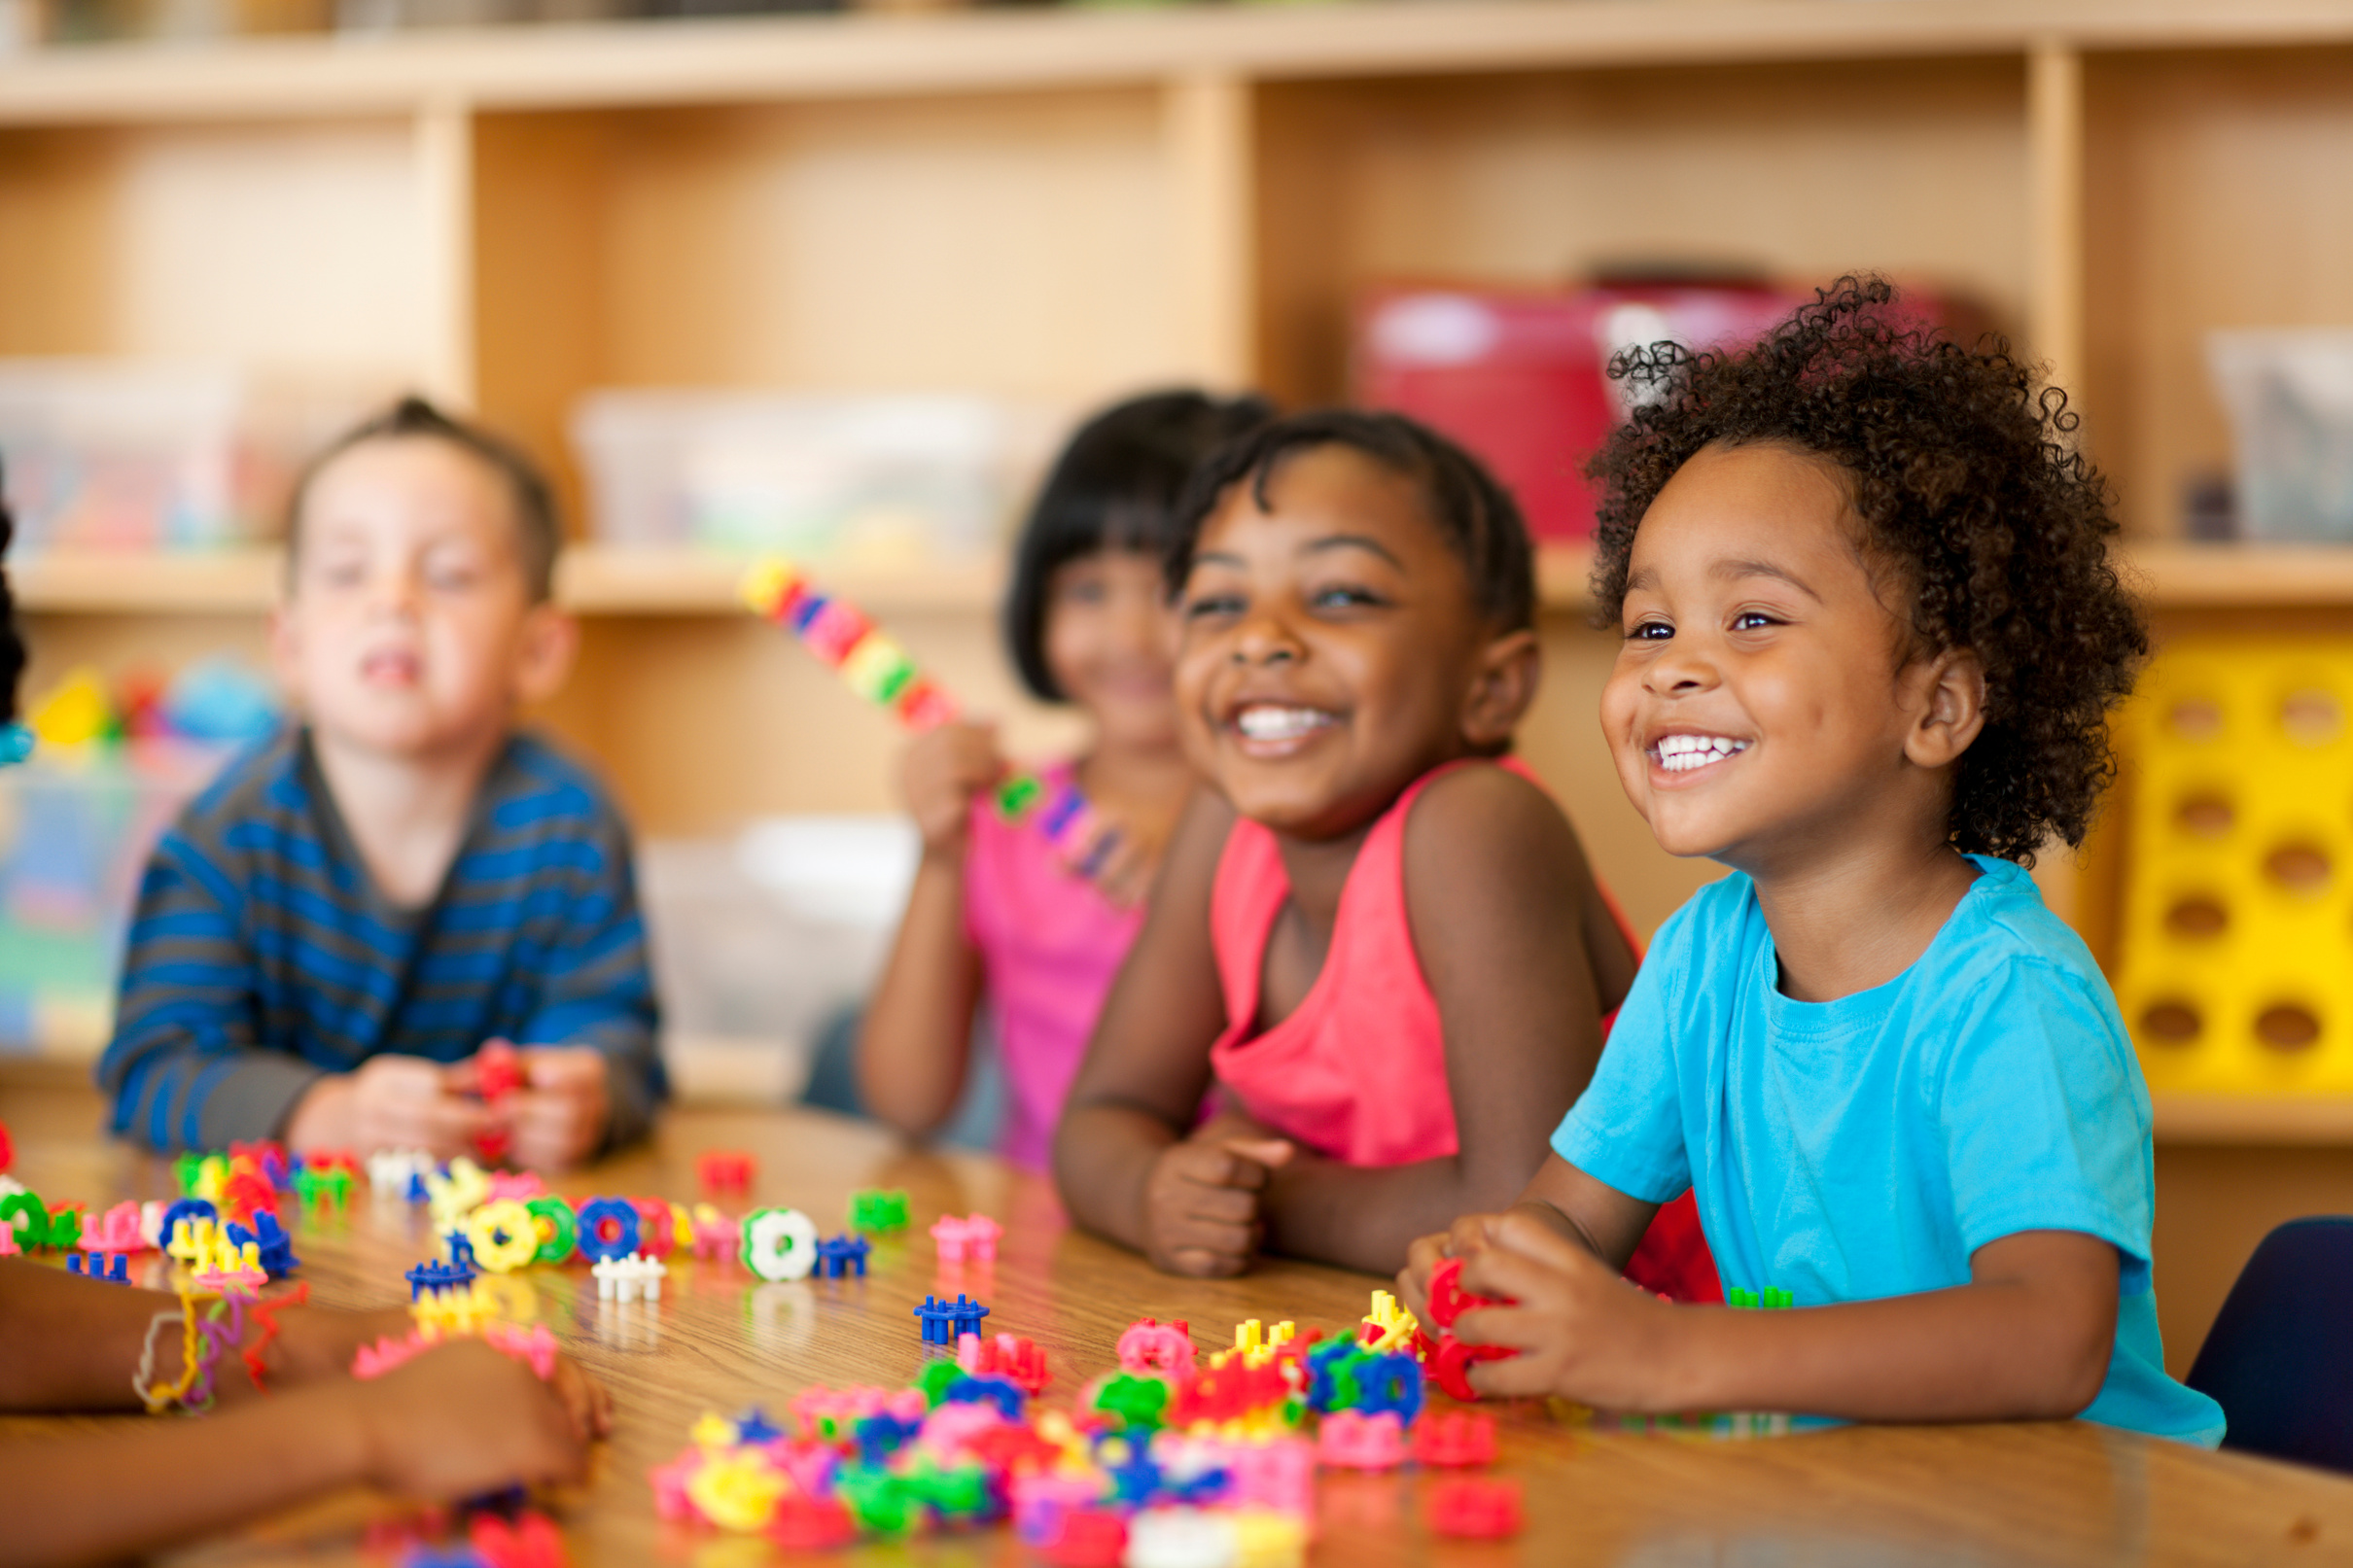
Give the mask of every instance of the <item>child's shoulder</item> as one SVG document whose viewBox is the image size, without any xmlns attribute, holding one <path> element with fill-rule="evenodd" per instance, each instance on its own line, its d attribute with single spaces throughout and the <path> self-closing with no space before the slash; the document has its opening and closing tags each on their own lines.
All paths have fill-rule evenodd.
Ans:
<svg viewBox="0 0 2353 1568">
<path fill-rule="evenodd" d="M 543 835 L 600 837 L 626 833 L 625 819 L 604 782 L 591 768 L 534 732 L 518 730 L 510 737 L 505 754 L 485 785 L 495 824 L 503 828 L 534 829 Z"/>
<path fill-rule="evenodd" d="M 300 771 L 299 731 L 290 725 L 233 754 L 206 786 L 195 794 L 182 810 L 174 831 L 181 837 L 219 842 L 238 826 L 287 818 L 302 811 L 307 797 Z"/>
<path fill-rule="evenodd" d="M 1475 853 L 1487 847 L 1539 849 L 1547 845 L 1575 847 L 1567 818 L 1552 795 L 1522 766 L 1477 762 L 1447 766 L 1422 781 L 1408 807 L 1406 828 L 1409 844 L 1418 850 L 1425 846 L 1441 853 Z"/>
<path fill-rule="evenodd" d="M 2080 935 L 2049 908 L 2027 868 L 2009 860 L 1978 855 L 1971 857 L 1981 873 L 1956 911 L 1944 950 L 1946 981 L 1957 987 L 1971 987 L 2019 975 L 2043 976 L 2075 989 L 2094 980 L 2105 993 L 2098 966 Z"/>
</svg>

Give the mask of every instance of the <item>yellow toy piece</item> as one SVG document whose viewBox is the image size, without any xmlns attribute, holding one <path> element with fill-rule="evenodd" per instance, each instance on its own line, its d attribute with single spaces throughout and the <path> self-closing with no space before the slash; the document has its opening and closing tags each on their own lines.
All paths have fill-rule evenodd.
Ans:
<svg viewBox="0 0 2353 1568">
<path fill-rule="evenodd" d="M 540 1247 L 539 1220 L 519 1199 L 501 1199 L 481 1203 L 467 1219 L 465 1227 L 476 1263 L 495 1273 L 505 1274 L 532 1264 Z"/>
<path fill-rule="evenodd" d="M 1410 1350 L 1420 1327 L 1417 1318 L 1387 1290 L 1375 1290 L 1371 1297 L 1370 1310 L 1362 1321 L 1364 1326 L 1377 1332 L 1370 1336 L 1360 1336 L 1368 1349 L 1379 1351 Z"/>
<path fill-rule="evenodd" d="M 42 744 L 51 746 L 83 746 L 105 738 L 115 729 L 115 717 L 103 676 L 93 668 L 82 665 L 69 671 L 57 686 L 32 707 L 29 723 Z"/>
<path fill-rule="evenodd" d="M 765 1529 L 789 1481 L 759 1451 L 748 1449 L 735 1452 L 711 1454 L 687 1481 L 687 1495 L 707 1517 L 721 1528 L 745 1532 Z"/>
<path fill-rule="evenodd" d="M 472 1160 L 462 1156 L 451 1161 L 446 1174 L 429 1171 L 424 1177 L 431 1213 L 437 1229 L 445 1231 L 464 1225 L 474 1209 L 488 1200 L 490 1188 L 488 1175 Z"/>
<path fill-rule="evenodd" d="M 1287 1319 L 1279 1323 L 1269 1333 L 1260 1319 L 1249 1319 L 1236 1326 L 1233 1352 L 1241 1354 L 1246 1366 L 1254 1367 L 1262 1365 L 1271 1358 L 1278 1347 L 1295 1338 L 1295 1324 Z"/>
<path fill-rule="evenodd" d="M 188 1217 L 179 1221 L 166 1251 L 171 1257 L 192 1271 L 205 1268 L 213 1256 L 220 1230 L 217 1220 L 201 1217 Z"/>
<path fill-rule="evenodd" d="M 773 617 L 778 606 L 784 603 L 798 575 L 790 562 L 782 557 L 770 557 L 757 562 L 748 571 L 740 585 L 739 592 L 746 607 L 764 617 Z"/>
<path fill-rule="evenodd" d="M 191 1196 L 208 1202 L 219 1203 L 230 1171 L 228 1160 L 220 1154 L 211 1154 L 204 1157 L 198 1165 L 191 1190 Z"/>
<path fill-rule="evenodd" d="M 2119 725 L 2120 748 L 2132 762 L 2126 817 L 2127 872 L 2116 991 L 2150 1086 L 2157 1091 L 2236 1094 L 2353 1094 L 2353 640 L 2183 638 L 2154 661 Z"/>
</svg>

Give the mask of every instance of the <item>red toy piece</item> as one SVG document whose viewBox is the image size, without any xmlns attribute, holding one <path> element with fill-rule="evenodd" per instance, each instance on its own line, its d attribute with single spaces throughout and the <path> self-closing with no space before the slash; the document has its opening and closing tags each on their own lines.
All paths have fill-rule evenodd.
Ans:
<svg viewBox="0 0 2353 1568">
<path fill-rule="evenodd" d="M 628 1200 L 640 1216 L 640 1251 L 645 1257 L 666 1260 L 676 1249 L 676 1226 L 669 1203 L 659 1197 L 641 1197 Z"/>
<path fill-rule="evenodd" d="M 697 1161 L 698 1181 L 706 1191 L 747 1193 L 755 1171 L 755 1159 L 747 1152 L 713 1150 L 700 1155 Z"/>
<path fill-rule="evenodd" d="M 1393 1410 L 1368 1414 L 1354 1410 L 1336 1410 L 1324 1414 L 1318 1433 L 1317 1457 L 1327 1466 L 1368 1471 L 1389 1470 L 1401 1465 L 1407 1456 L 1401 1420 Z"/>
<path fill-rule="evenodd" d="M 544 1516 L 526 1509 L 510 1523 L 488 1513 L 475 1514 L 469 1527 L 470 1544 L 488 1568 L 565 1568 L 566 1559 L 560 1533 L 552 1521 Z"/>
<path fill-rule="evenodd" d="M 254 1213 L 258 1208 L 275 1211 L 278 1196 L 277 1189 L 259 1168 L 250 1167 L 234 1171 L 223 1184 L 220 1202 L 221 1215 L 223 1219 L 250 1228 L 254 1225 Z"/>
<path fill-rule="evenodd" d="M 1001 1333 L 992 1341 L 975 1334 L 961 1337 L 958 1345 L 958 1363 L 966 1374 L 977 1376 L 994 1376 L 1005 1378 L 1031 1397 L 1037 1397 L 1050 1379 L 1044 1350 L 1028 1338 Z"/>
<path fill-rule="evenodd" d="M 1520 1481 L 1462 1478 L 1436 1482 L 1428 1493 L 1426 1521 L 1434 1532 L 1444 1536 L 1474 1539 L 1500 1539 L 1518 1534 L 1524 1527 L 1523 1488 Z"/>
<path fill-rule="evenodd" d="M 1471 1467 L 1493 1463 L 1498 1449 L 1494 1423 L 1491 1416 L 1464 1412 L 1425 1413 L 1413 1431 L 1413 1456 L 1425 1467 Z"/>
<path fill-rule="evenodd" d="M 1461 1312 L 1480 1307 L 1517 1305 L 1507 1300 L 1483 1297 L 1463 1291 L 1459 1283 L 1464 1260 L 1449 1257 L 1432 1270 L 1429 1287 L 1428 1322 L 1440 1330 L 1451 1330 Z"/>
<path fill-rule="evenodd" d="M 488 1040 L 476 1054 L 476 1092 L 486 1106 L 496 1108 L 505 1098 L 525 1085 L 526 1077 L 514 1047 L 505 1039 Z M 484 1164 L 494 1166 L 504 1162 L 511 1146 L 511 1133 L 506 1127 L 492 1127 L 478 1134 L 474 1143 Z"/>
<path fill-rule="evenodd" d="M 1126 1523 L 1117 1514 L 1095 1510 L 1079 1510 L 1064 1515 L 1060 1531 L 1052 1542 L 1037 1550 L 1040 1556 L 1056 1568 L 1118 1568 L 1126 1548 Z"/>
<path fill-rule="evenodd" d="M 1459 1341 L 1450 1332 L 1442 1337 L 1430 1364 L 1430 1373 L 1443 1391 L 1458 1401 L 1475 1402 L 1482 1396 L 1467 1381 L 1468 1367 L 1475 1361 L 1507 1359 L 1516 1355 L 1518 1351 L 1502 1346 L 1467 1343 Z"/>
<path fill-rule="evenodd" d="M 6 1173 L 13 1164 L 14 1150 L 12 1141 L 5 1123 L 0 1123 L 0 1174 Z"/>
<path fill-rule="evenodd" d="M 768 1527 L 771 1538 L 787 1550 L 804 1551 L 830 1550 L 851 1544 L 857 1537 L 858 1529 L 845 1505 L 838 1499 L 789 1495 L 778 1500 Z"/>
</svg>

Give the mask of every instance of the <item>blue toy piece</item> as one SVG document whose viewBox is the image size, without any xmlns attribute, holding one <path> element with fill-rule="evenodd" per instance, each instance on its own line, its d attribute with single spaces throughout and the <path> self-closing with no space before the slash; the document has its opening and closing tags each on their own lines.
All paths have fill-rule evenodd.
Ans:
<svg viewBox="0 0 2353 1568">
<path fill-rule="evenodd" d="M 580 1205 L 577 1212 L 576 1250 L 592 1262 L 616 1261 L 640 1250 L 641 1222 L 638 1209 L 624 1198 L 596 1198 Z"/>
<path fill-rule="evenodd" d="M 249 1241 L 257 1246 L 258 1260 L 268 1277 L 273 1279 L 282 1277 L 300 1266 L 300 1261 L 292 1251 L 291 1238 L 273 1212 L 266 1210 L 255 1210 L 253 1230 L 233 1223 L 227 1226 L 225 1233 L 229 1240 L 239 1248 Z"/>
<path fill-rule="evenodd" d="M 867 1272 L 867 1259 L 872 1245 L 864 1236 L 851 1233 L 817 1242 L 817 1264 L 814 1272 L 819 1277 L 839 1278 L 851 1273 L 863 1278 Z"/>
<path fill-rule="evenodd" d="M 178 1225 L 185 1220 L 203 1219 L 217 1222 L 219 1217 L 216 1204 L 201 1199 L 184 1198 L 173 1202 L 164 1211 L 159 1230 L 158 1245 L 168 1249 L 172 1241 Z"/>
<path fill-rule="evenodd" d="M 755 1405 L 736 1419 L 737 1443 L 745 1445 L 762 1444 L 774 1441 L 786 1435 L 771 1423 L 760 1409 Z"/>
<path fill-rule="evenodd" d="M 428 1261 L 415 1266 L 405 1272 L 404 1277 L 411 1284 L 412 1304 L 427 1290 L 438 1292 L 465 1287 L 475 1278 L 474 1270 L 462 1264 Z"/>
<path fill-rule="evenodd" d="M 888 1457 L 915 1436 L 921 1426 L 920 1420 L 903 1421 L 885 1411 L 858 1419 L 852 1432 L 863 1464 L 880 1467 Z"/>
<path fill-rule="evenodd" d="M 950 1382 L 941 1394 L 942 1402 L 965 1404 L 994 1403 L 1007 1421 L 1017 1421 L 1021 1417 L 1025 1397 L 1018 1387 L 1004 1378 L 992 1376 L 966 1376 Z"/>
<path fill-rule="evenodd" d="M 422 1171 L 412 1171 L 406 1191 L 404 1196 L 405 1201 L 411 1203 L 425 1203 L 430 1202 L 430 1192 L 425 1183 Z"/>
<path fill-rule="evenodd" d="M 979 1334 L 982 1319 L 989 1314 L 989 1308 L 960 1293 L 954 1303 L 946 1303 L 928 1295 L 923 1305 L 912 1309 L 921 1322 L 923 1343 L 954 1346 L 962 1334 Z"/>
<path fill-rule="evenodd" d="M 2344 1415 L 2353 1399 L 2353 1344 L 2343 1333 L 2348 1313 L 2353 1313 L 2353 1217 L 2324 1216 L 2294 1220 L 2276 1228 L 2260 1243 L 2233 1285 L 2184 1381 L 2221 1404 L 2228 1425 L 2222 1446 L 2353 1474 L 2353 1426 Z"/>
<path fill-rule="evenodd" d="M 1398 1415 L 1401 1426 L 1411 1427 L 1423 1408 L 1425 1392 L 1423 1373 L 1419 1361 L 1409 1352 L 1379 1352 L 1352 1368 L 1360 1397 L 1357 1409 L 1367 1414 L 1392 1411 Z"/>
<path fill-rule="evenodd" d="M 68 1256 L 67 1263 L 68 1272 L 88 1277 L 127 1285 L 127 1255 L 123 1253 L 103 1254 L 87 1254 L 76 1252 Z"/>
<path fill-rule="evenodd" d="M 470 1236 L 461 1228 L 447 1233 L 443 1237 L 444 1246 L 450 1263 L 473 1269 L 476 1261 Z"/>
</svg>

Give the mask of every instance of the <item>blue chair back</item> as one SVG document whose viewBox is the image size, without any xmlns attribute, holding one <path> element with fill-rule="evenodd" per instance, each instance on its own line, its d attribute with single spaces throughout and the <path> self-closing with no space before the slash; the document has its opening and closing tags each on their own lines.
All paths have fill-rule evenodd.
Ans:
<svg viewBox="0 0 2353 1568">
<path fill-rule="evenodd" d="M 2353 1474 L 2353 1216 L 2320 1216 L 2287 1222 L 2265 1237 L 2238 1277 L 2200 1349 L 2186 1382 L 2219 1402 L 2229 1422 L 2225 1447 Z"/>
</svg>

